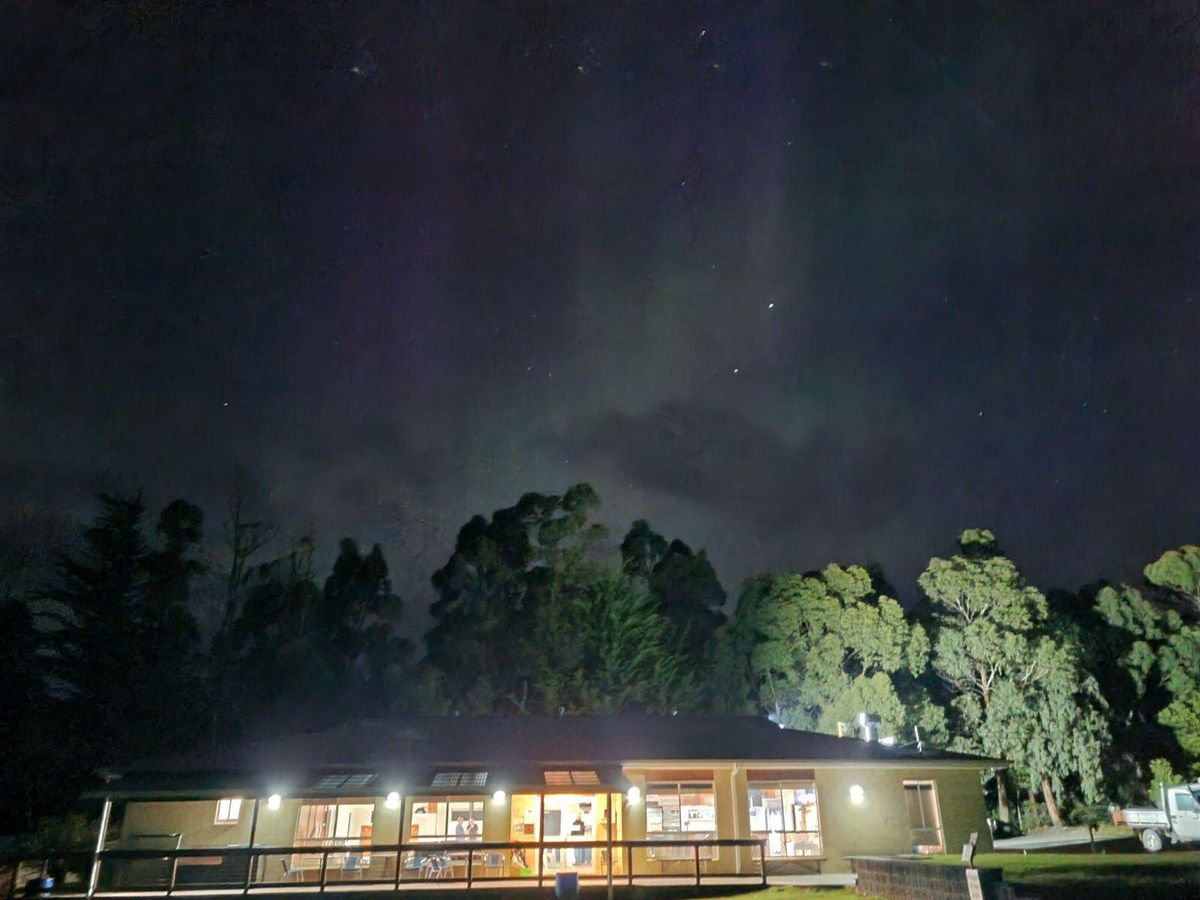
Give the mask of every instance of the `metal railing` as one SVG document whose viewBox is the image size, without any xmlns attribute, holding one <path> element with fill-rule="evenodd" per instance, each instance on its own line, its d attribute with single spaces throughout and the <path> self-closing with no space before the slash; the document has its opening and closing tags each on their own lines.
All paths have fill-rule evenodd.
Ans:
<svg viewBox="0 0 1200 900">
<path fill-rule="evenodd" d="M 765 841 L 768 857 L 772 860 L 787 860 L 791 859 L 802 860 L 821 856 L 822 850 L 819 830 L 772 830 L 768 831 L 752 830 L 751 834 L 756 838 Z"/>
<path fill-rule="evenodd" d="M 468 889 L 479 883 L 543 884 L 560 872 L 575 872 L 582 881 L 607 881 L 611 875 L 613 883 L 633 885 L 635 880 L 687 878 L 699 886 L 705 877 L 753 879 L 766 886 L 767 840 L 757 839 L 538 841 L 489 842 L 479 841 L 417 842 L 355 846 L 285 846 L 160 849 L 108 849 L 89 854 L 69 853 L 77 864 L 70 869 L 83 875 L 75 884 L 59 883 L 52 890 L 35 892 L 43 896 L 82 896 L 130 893 L 166 895 L 238 890 L 244 894 L 301 888 L 320 892 L 346 885 L 369 885 L 396 890 L 425 883 L 462 884 Z M 718 847 L 750 851 L 749 871 L 738 871 L 742 859 L 718 872 L 708 871 Z M 654 850 L 670 849 L 670 857 L 655 856 Z M 48 854 L 57 859 L 68 854 Z"/>
</svg>

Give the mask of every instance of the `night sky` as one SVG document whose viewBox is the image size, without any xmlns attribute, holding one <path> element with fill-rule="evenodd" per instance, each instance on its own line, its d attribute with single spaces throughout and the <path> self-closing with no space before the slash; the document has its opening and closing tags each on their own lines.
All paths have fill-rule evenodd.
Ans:
<svg viewBox="0 0 1200 900">
<path fill-rule="evenodd" d="M 0 23 L 0 507 L 86 514 L 93 489 L 143 485 L 152 504 L 183 495 L 205 506 L 213 533 L 234 486 L 291 533 L 313 526 L 330 554 L 342 533 L 383 542 L 399 588 L 420 607 L 461 523 L 533 491 L 591 482 L 617 538 L 637 516 L 709 553 L 730 592 L 753 572 L 875 560 L 910 602 L 916 574 L 965 527 L 987 526 L 1043 588 L 1134 575 L 1162 549 L 1200 539 L 1200 25 L 1193 3 L 976 3 L 244 2 L 8 0 Z"/>
</svg>

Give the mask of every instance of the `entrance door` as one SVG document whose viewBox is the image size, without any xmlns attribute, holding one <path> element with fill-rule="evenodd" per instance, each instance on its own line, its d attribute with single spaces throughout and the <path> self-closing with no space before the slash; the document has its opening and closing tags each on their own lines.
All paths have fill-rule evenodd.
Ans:
<svg viewBox="0 0 1200 900">
<path fill-rule="evenodd" d="M 601 846 L 581 846 L 586 843 L 607 842 L 609 793 L 547 793 L 543 794 L 517 794 L 512 799 L 510 840 L 576 843 L 582 845 L 546 848 L 542 854 L 542 869 L 544 877 L 563 872 L 575 872 L 583 876 L 602 876 L 606 874 L 607 850 Z M 537 875 L 537 851 L 531 850 L 514 853 L 513 874 L 532 876 Z M 619 840 L 621 835 L 620 806 L 618 802 L 613 807 L 613 840 Z M 621 858 L 618 853 L 616 872 L 621 871 Z"/>
</svg>

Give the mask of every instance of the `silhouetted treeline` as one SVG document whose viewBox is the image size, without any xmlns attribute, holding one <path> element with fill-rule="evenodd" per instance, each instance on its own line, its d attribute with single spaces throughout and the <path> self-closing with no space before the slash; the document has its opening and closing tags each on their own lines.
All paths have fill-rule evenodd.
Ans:
<svg viewBox="0 0 1200 900">
<path fill-rule="evenodd" d="M 1200 549 L 1183 546 L 1147 566 L 1142 585 L 1104 585 L 1048 597 L 1027 583 L 988 530 L 965 530 L 954 553 L 933 557 L 919 580 L 922 603 L 906 613 L 876 567 L 832 563 L 821 571 L 766 574 L 749 579 L 732 605 L 706 555 L 638 520 L 619 541 L 595 517 L 600 500 L 590 486 L 580 483 L 560 495 L 527 494 L 511 507 L 466 522 L 446 563 L 431 576 L 437 596 L 423 654 L 396 631 L 402 611 L 382 548 L 343 539 L 330 572 L 317 572 L 310 538 L 285 540 L 234 500 L 212 539 L 200 508 L 178 499 L 152 515 L 138 496 L 100 495 L 98 512 L 42 572 L 31 561 L 48 554 L 40 536 L 17 529 L 6 535 L 0 562 L 0 729 L 9 748 L 0 772 L 0 828 L 26 833 L 70 809 L 101 766 L 265 734 L 324 727 L 346 718 L 405 714 L 584 714 L 626 710 L 764 713 L 785 725 L 837 733 L 865 710 L 881 717 L 883 735 L 903 744 L 924 741 L 1011 760 L 1014 767 L 987 784 L 999 819 L 1031 821 L 1099 818 L 1105 803 L 1143 798 L 1152 778 L 1179 778 L 1200 756 Z"/>
</svg>

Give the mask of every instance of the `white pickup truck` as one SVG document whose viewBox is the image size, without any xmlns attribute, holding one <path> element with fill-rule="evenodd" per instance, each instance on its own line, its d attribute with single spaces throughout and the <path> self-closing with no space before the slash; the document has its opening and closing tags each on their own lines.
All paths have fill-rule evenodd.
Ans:
<svg viewBox="0 0 1200 900">
<path fill-rule="evenodd" d="M 1200 843 L 1200 784 L 1182 784 L 1169 786 L 1160 785 L 1160 807 L 1133 807 L 1120 810 L 1114 815 L 1114 821 L 1125 825 L 1138 833 L 1143 847 L 1150 852 L 1160 852 L 1168 838 L 1172 843 Z"/>
</svg>

